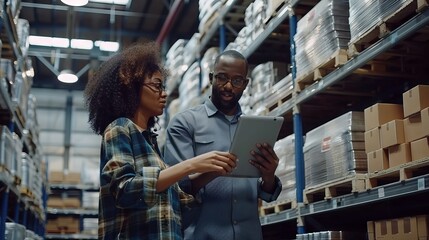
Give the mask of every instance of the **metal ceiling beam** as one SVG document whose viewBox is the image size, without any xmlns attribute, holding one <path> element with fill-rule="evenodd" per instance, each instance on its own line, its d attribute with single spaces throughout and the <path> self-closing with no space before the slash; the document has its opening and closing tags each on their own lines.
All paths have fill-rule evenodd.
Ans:
<svg viewBox="0 0 429 240">
<path fill-rule="evenodd" d="M 33 3 L 21 2 L 21 7 L 26 7 L 35 9 L 35 8 L 51 10 L 57 10 L 66 11 L 68 10 L 68 6 L 66 6 L 47 4 Z M 155 18 L 159 18 L 164 17 L 160 15 L 143 13 L 133 12 L 128 11 L 116 10 L 114 14 L 119 16 L 134 17 L 138 17 Z M 112 10 L 108 9 L 93 8 L 85 7 L 73 7 L 73 10 L 77 12 L 89 13 L 94 14 L 101 14 L 110 15 Z"/>
<path fill-rule="evenodd" d="M 175 0 L 164 23 L 158 36 L 156 40 L 157 43 L 161 45 L 170 31 L 171 28 L 174 24 L 176 19 L 180 13 L 184 5 L 184 0 Z"/>
</svg>

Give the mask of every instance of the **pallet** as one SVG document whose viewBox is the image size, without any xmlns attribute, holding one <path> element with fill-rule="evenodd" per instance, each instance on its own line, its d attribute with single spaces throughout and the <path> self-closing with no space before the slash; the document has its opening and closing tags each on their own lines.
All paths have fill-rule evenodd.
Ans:
<svg viewBox="0 0 429 240">
<path fill-rule="evenodd" d="M 332 54 L 330 58 L 327 58 L 327 61 L 319 65 L 318 67 L 306 74 L 304 74 L 296 78 L 296 85 L 295 87 L 300 91 L 304 89 L 306 87 L 321 79 L 328 74 L 335 70 L 339 67 L 343 65 L 348 61 L 348 57 L 347 50 L 345 49 L 339 49 L 334 53 Z"/>
<path fill-rule="evenodd" d="M 16 186 L 20 186 L 22 181 L 21 177 L 15 175 L 14 177 L 13 175 L 13 184 Z"/>
<path fill-rule="evenodd" d="M 340 196 L 356 192 L 362 192 L 366 190 L 366 183 L 365 185 L 366 178 L 366 174 L 353 174 L 355 175 L 345 177 L 327 182 L 323 184 L 309 188 L 304 189 L 304 203 L 310 203 L 322 200 L 326 200 L 330 199 L 334 197 Z"/>
<path fill-rule="evenodd" d="M 379 171 L 380 172 L 371 173 L 367 174 L 366 187 L 368 190 L 373 188 L 391 183 L 404 181 L 413 177 L 424 175 L 429 172 L 429 158 L 419 160 L 405 163 L 394 167 Z"/>
<path fill-rule="evenodd" d="M 260 212 L 260 216 L 265 216 L 271 214 L 278 213 L 287 210 L 292 209 L 297 207 L 297 202 L 294 200 L 283 200 L 285 201 L 281 202 L 271 205 L 265 206 L 261 206 L 260 209 L 259 214 Z"/>
<path fill-rule="evenodd" d="M 34 197 L 33 193 L 29 188 L 25 187 L 21 187 L 20 192 L 23 197 L 26 197 L 30 199 L 33 199 Z"/>
<path fill-rule="evenodd" d="M 292 97 L 292 91 L 288 92 L 285 92 L 285 95 L 279 97 L 279 98 L 272 102 L 267 104 L 266 107 L 266 112 L 268 113 L 274 110 L 280 106 Z"/>
<path fill-rule="evenodd" d="M 428 5 L 428 0 L 408 0 L 402 7 L 398 9 L 390 15 L 381 20 L 369 29 L 361 36 L 351 41 L 348 47 L 347 53 L 350 58 L 355 56 L 367 48 L 380 39 L 388 35 L 391 31 L 395 29 L 400 25 L 413 17 L 419 12 L 423 11 Z"/>
<path fill-rule="evenodd" d="M 284 0 L 270 0 L 270 4 L 271 9 L 268 9 L 267 14 L 268 15 L 264 20 L 264 24 L 267 25 L 268 25 L 271 20 L 275 17 L 276 17 L 279 12 L 283 7 L 286 3 L 286 1 Z"/>
</svg>

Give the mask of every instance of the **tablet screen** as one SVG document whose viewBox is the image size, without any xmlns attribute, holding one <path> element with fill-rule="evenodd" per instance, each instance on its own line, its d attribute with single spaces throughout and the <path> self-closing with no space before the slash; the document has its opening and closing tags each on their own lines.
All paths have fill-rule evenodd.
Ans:
<svg viewBox="0 0 429 240">
<path fill-rule="evenodd" d="M 284 119 L 283 117 L 267 116 L 252 116 L 242 115 L 239 119 L 238 125 L 229 151 L 238 157 L 237 167 L 227 176 L 236 177 L 260 177 L 260 171 L 252 165 L 248 161 L 254 157 L 249 153 L 253 150 L 258 151 L 256 144 L 259 143 L 267 143 L 273 146 L 277 140 Z"/>
</svg>

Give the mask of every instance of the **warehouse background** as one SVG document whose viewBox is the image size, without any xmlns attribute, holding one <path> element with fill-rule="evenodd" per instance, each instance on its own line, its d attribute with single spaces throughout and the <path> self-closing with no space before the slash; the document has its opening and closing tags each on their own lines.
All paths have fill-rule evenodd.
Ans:
<svg viewBox="0 0 429 240">
<path fill-rule="evenodd" d="M 358 0 L 297 0 L 129 1 L 123 4 L 92 2 L 82 7 L 68 7 L 59 0 L 6 0 L 2 6 L 1 101 L 2 145 L 0 198 L 2 205 L 0 217 L 0 233 L 18 240 L 27 227 L 27 237 L 36 239 L 41 236 L 51 239 L 96 239 L 97 222 L 99 154 L 100 138 L 89 130 L 82 94 L 85 85 L 99 65 L 117 50 L 105 49 L 103 44 L 112 44 L 120 49 L 140 40 L 151 39 L 161 42 L 165 63 L 172 74 L 167 81 L 168 107 L 160 120 L 159 141 L 162 146 L 164 139 L 163 130 L 173 114 L 203 101 L 209 95 L 208 73 L 215 57 L 221 49 L 237 49 L 247 57 L 251 66 L 249 76 L 252 80 L 241 100 L 243 110 L 248 114 L 285 116 L 285 120 L 275 149 L 281 160 L 277 174 L 282 180 L 283 190 L 278 200 L 272 203 L 261 202 L 260 213 L 265 239 L 361 239 L 404 238 L 416 235 L 427 236 L 427 203 L 429 180 L 428 174 L 429 98 L 427 73 L 429 45 L 429 14 L 427 0 L 362 1 Z M 78 82 L 70 84 L 58 82 L 57 75 L 66 68 L 80 75 Z M 56 38 L 66 39 L 68 45 L 46 46 L 30 43 L 31 37 L 43 37 L 44 44 Z M 67 39 L 77 39 L 91 46 L 74 45 Z M 380 228 L 393 229 L 398 224 L 400 231 L 380 232 Z M 292 72 L 291 55 L 295 56 L 296 72 Z M 302 133 L 303 139 L 295 139 L 294 132 Z M 289 46 L 292 36 L 296 46 Z M 404 230 L 402 226 L 411 226 L 411 230 Z M 294 148 L 302 142 L 302 148 Z"/>
</svg>

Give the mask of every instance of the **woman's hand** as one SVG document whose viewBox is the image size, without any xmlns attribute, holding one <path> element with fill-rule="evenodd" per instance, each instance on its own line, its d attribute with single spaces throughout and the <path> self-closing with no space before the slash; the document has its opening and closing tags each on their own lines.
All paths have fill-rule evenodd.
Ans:
<svg viewBox="0 0 429 240">
<path fill-rule="evenodd" d="M 220 175 L 224 175 L 230 173 L 236 166 L 236 156 L 232 154 L 227 152 L 216 151 L 213 151 L 200 155 L 190 159 L 184 162 L 190 163 L 190 168 L 192 169 L 192 173 L 196 173 L 215 172 Z"/>
</svg>

